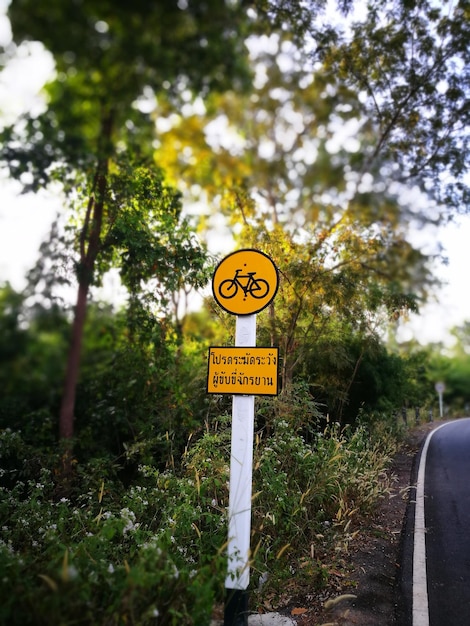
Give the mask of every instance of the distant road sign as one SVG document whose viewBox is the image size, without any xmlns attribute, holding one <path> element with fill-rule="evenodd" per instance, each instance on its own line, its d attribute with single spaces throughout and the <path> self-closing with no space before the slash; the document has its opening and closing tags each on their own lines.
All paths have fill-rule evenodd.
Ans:
<svg viewBox="0 0 470 626">
<path fill-rule="evenodd" d="M 437 382 L 435 385 L 435 389 L 439 394 L 444 393 L 445 389 L 445 385 L 444 382 Z"/>
<path fill-rule="evenodd" d="M 246 395 L 278 395 L 278 348 L 266 347 L 209 347 L 207 392 L 215 394 Z"/>
<path fill-rule="evenodd" d="M 261 251 L 250 249 L 244 249 L 230 254 L 221 261 L 214 272 L 212 287 L 214 298 L 223 309 L 232 314 L 239 315 L 251 315 L 259 312 L 269 305 L 277 293 L 279 281 L 278 270 L 270 257 Z"/>
</svg>

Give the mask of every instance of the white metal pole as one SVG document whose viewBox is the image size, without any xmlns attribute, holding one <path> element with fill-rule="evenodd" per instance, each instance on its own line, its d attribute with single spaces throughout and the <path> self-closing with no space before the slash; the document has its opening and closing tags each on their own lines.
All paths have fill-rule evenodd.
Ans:
<svg viewBox="0 0 470 626">
<path fill-rule="evenodd" d="M 228 522 L 228 567 L 225 585 L 228 597 L 228 603 L 226 607 L 225 626 L 243 624 L 247 623 L 247 602 L 246 590 L 249 584 L 249 572 L 251 520 L 252 474 L 253 457 L 254 409 L 255 397 L 251 396 L 233 396 L 229 499 Z M 235 344 L 238 347 L 256 347 L 256 315 L 236 316 Z"/>
</svg>

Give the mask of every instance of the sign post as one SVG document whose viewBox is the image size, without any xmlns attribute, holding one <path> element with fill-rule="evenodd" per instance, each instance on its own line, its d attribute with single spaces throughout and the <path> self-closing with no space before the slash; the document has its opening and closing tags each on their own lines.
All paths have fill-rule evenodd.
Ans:
<svg viewBox="0 0 470 626">
<path fill-rule="evenodd" d="M 248 597 L 251 521 L 252 474 L 254 423 L 254 394 L 244 396 L 233 396 L 232 407 L 232 424 L 229 493 L 228 524 L 228 569 L 225 583 L 226 595 L 224 626 L 246 626 L 248 615 Z M 245 317 L 237 316 L 235 342 L 237 346 L 251 346 L 256 344 L 256 314 Z"/>
<path fill-rule="evenodd" d="M 445 386 L 444 382 L 440 381 L 435 384 L 435 390 L 437 391 L 439 399 L 439 407 L 440 419 L 444 418 L 443 417 L 443 394 L 445 390 Z"/>
<path fill-rule="evenodd" d="M 248 626 L 248 593 L 250 562 L 251 512 L 254 420 L 254 407 L 255 395 L 277 395 L 278 348 L 256 348 L 256 314 L 268 306 L 276 294 L 278 287 L 278 271 L 270 257 L 260 251 L 249 249 L 234 252 L 223 259 L 216 268 L 212 283 L 213 294 L 218 304 L 229 313 L 236 315 L 235 348 L 210 348 L 207 387 L 208 393 L 227 393 L 233 395 L 228 522 L 228 568 L 225 582 L 226 596 L 224 619 L 224 626 Z"/>
</svg>

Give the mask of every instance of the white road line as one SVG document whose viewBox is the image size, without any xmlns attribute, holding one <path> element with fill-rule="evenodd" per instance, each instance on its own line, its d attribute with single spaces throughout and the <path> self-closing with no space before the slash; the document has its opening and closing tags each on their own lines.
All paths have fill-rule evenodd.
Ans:
<svg viewBox="0 0 470 626">
<path fill-rule="evenodd" d="M 429 626 L 428 594 L 427 589 L 426 557 L 425 538 L 426 529 L 425 524 L 424 501 L 424 485 L 427 453 L 431 438 L 436 431 L 452 422 L 441 425 L 434 430 L 430 432 L 426 439 L 420 460 L 417 480 L 416 495 L 415 518 L 413 559 L 413 575 L 412 626 Z"/>
</svg>

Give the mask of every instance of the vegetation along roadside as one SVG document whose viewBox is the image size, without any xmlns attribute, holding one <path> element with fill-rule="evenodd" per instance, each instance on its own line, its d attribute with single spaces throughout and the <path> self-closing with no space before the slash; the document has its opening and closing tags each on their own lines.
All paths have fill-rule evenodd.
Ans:
<svg viewBox="0 0 470 626">
<path fill-rule="evenodd" d="M 80 464 L 66 496 L 56 478 L 57 455 L 27 443 L 21 433 L 6 429 L 1 433 L 2 482 L 0 509 L 2 520 L 2 578 L 0 618 L 11 624 L 77 623 L 88 624 L 207 624 L 223 600 L 224 588 L 228 459 L 230 436 L 228 418 L 222 418 L 205 429 L 184 451 L 180 460 L 168 457 L 166 467 L 144 460 L 132 468 L 132 481 L 120 461 L 100 456 Z M 334 595 L 357 592 L 358 580 L 351 573 L 351 559 L 368 535 L 366 529 L 386 534 L 389 526 L 381 527 L 376 518 L 378 502 L 386 501 L 395 487 L 389 465 L 396 456 L 397 442 L 390 432 L 375 433 L 363 425 L 348 433 L 333 425 L 303 435 L 283 417 L 273 417 L 268 438 L 265 425 L 256 435 L 253 516 L 252 608 L 259 611 L 305 609 L 305 619 Z M 289 402 L 306 410 L 305 399 L 300 391 Z M 139 450 L 128 450 L 127 461 L 144 453 L 142 443 Z M 363 566 L 364 577 L 375 555 Z M 270 400 L 274 412 L 280 400 Z"/>
</svg>

